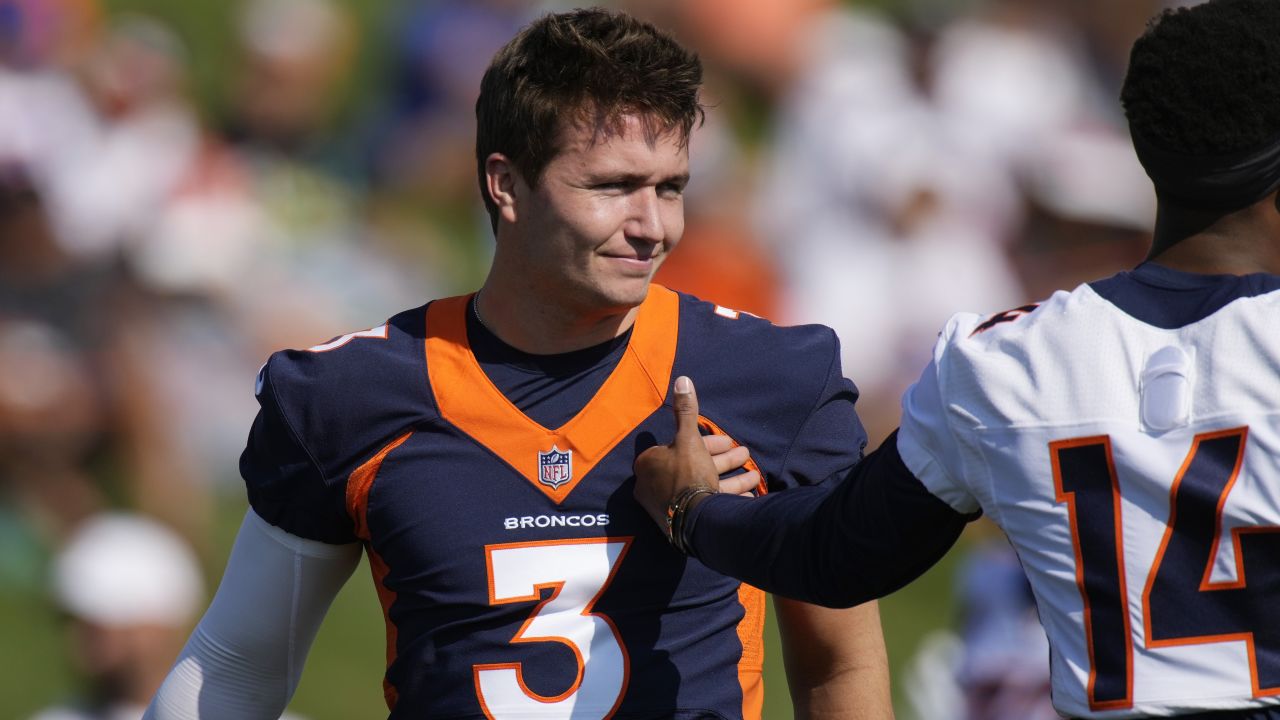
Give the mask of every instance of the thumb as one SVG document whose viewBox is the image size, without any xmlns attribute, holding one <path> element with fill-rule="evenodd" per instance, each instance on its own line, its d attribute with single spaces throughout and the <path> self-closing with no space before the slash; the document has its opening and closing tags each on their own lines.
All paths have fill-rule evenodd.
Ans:
<svg viewBox="0 0 1280 720">
<path fill-rule="evenodd" d="M 679 376 L 673 385 L 674 393 L 673 407 L 675 415 L 676 425 L 675 443 L 686 443 L 696 441 L 701 442 L 701 436 L 698 427 L 699 407 L 695 389 L 692 380 L 686 376 Z"/>
</svg>

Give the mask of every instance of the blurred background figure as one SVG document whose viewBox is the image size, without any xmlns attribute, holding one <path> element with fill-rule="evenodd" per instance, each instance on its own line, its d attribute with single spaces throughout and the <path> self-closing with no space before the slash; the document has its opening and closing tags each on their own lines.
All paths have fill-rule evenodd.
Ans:
<svg viewBox="0 0 1280 720">
<path fill-rule="evenodd" d="M 0 490 L 42 542 L 55 544 L 105 504 L 103 490 L 86 469 L 86 457 L 99 441 L 103 426 L 102 406 L 85 364 L 66 337 L 51 326 L 35 321 L 0 320 L 0 479 Z"/>
<path fill-rule="evenodd" d="M 62 137 L 58 160 L 51 166 L 46 178 L 50 215 L 59 239 L 70 254 L 90 260 L 110 257 L 115 250 L 145 230 L 155 208 L 164 202 L 185 174 L 198 148 L 199 128 L 185 93 L 186 49 L 167 26 L 143 16 L 123 16 L 112 21 L 91 49 L 79 70 L 83 90 L 92 110 L 88 125 L 78 137 Z"/>
<path fill-rule="evenodd" d="M 924 641 L 901 681 L 911 710 L 916 718 L 935 720 L 1056 720 L 1059 716 L 1050 703 L 1049 647 L 1039 622 L 1031 588 L 1009 543 L 992 523 L 982 521 L 968 531 L 974 543 L 962 563 L 956 578 L 956 610 L 960 620 L 958 630 L 937 630 Z"/>
<path fill-rule="evenodd" d="M 327 150 L 325 132 L 334 116 L 343 84 L 349 79 L 356 39 L 350 15 L 341 7 L 325 0 L 257 0 L 243 4 L 236 20 L 236 39 L 240 55 L 238 71 L 232 89 L 233 103 L 225 131 L 232 142 L 288 156 L 302 156 Z"/>
<path fill-rule="evenodd" d="M 75 697 L 38 713 L 32 720 L 133 720 L 140 717 L 171 665 L 205 601 L 203 581 L 195 554 L 179 536 L 153 520 L 129 514 L 103 514 L 84 521 L 54 559 L 52 584 L 55 601 L 65 615 L 69 650 L 80 684 Z"/>
<path fill-rule="evenodd" d="M 471 203 L 459 193 L 475 183 L 474 132 L 474 105 L 482 76 L 492 57 L 502 44 L 537 14 L 531 4 L 517 0 L 441 0 L 437 2 L 405 4 L 392 14 L 390 68 L 385 104 L 379 111 L 370 149 L 372 172 L 379 183 L 425 196 L 443 192 L 462 205 Z"/>
<path fill-rule="evenodd" d="M 511 35 L 543 11 L 551 9 L 550 4 L 516 0 L 438 0 L 431 2 L 389 2 L 377 25 L 385 46 L 383 79 L 360 124 L 361 168 L 374 193 L 369 200 L 370 221 L 379 242 L 417 269 L 421 283 L 433 292 L 448 293 L 469 290 L 482 280 L 491 260 L 493 235 L 476 186 L 474 110 L 481 78 L 494 53 Z"/>
<path fill-rule="evenodd" d="M 1049 647 L 1037 616 L 1034 598 L 1016 555 L 1006 540 L 988 523 L 977 533 L 984 535 L 964 561 L 960 574 L 957 600 L 961 621 L 962 654 L 956 677 L 966 702 L 966 720 L 1053 720 L 1058 717 L 1050 702 Z"/>
<path fill-rule="evenodd" d="M 25 717 L 74 682 L 51 648 L 52 616 L 38 591 L 44 565 L 81 522 L 111 507 L 162 519 L 207 558 L 222 558 L 246 502 L 236 464 L 256 408 L 252 378 L 269 353 L 377 325 L 397 309 L 475 287 L 492 253 L 492 237 L 475 182 L 472 118 L 479 75 L 502 40 L 543 11 L 571 6 L 566 0 L 0 0 L 0 637 L 0 664 L 19 671 L 0 675 L 0 717 Z M 1117 98 L 1130 47 L 1151 14 L 1180 0 L 613 0 L 608 2 L 670 29 L 703 56 L 710 113 L 694 134 L 685 238 L 657 281 L 781 323 L 827 322 L 841 334 L 844 369 L 863 391 L 858 408 L 875 444 L 898 421 L 900 393 L 926 359 L 937 330 L 955 310 L 997 313 L 1138 261 L 1149 237 L 1153 190 L 1132 155 Z M 383 700 L 333 690 L 369 686 L 383 647 L 362 619 L 378 616 L 373 594 L 335 606 L 295 704 L 319 720 L 379 713 Z M 893 665 L 903 668 L 927 630 L 964 623 L 947 598 L 965 593 L 946 568 L 881 605 Z M 959 661 L 928 674 L 941 696 L 957 691 Z M 774 683 L 765 709 L 788 717 L 784 683 Z M 985 550 L 971 567 L 997 564 Z"/>
<path fill-rule="evenodd" d="M 785 322 L 820 322 L 833 326 L 841 336 L 845 371 L 864 390 L 861 414 L 875 443 L 894 424 L 896 408 L 876 406 L 880 399 L 896 398 L 909 378 L 900 375 L 902 367 L 914 367 L 940 325 L 956 306 L 1000 307 L 1022 297 L 1001 248 L 1016 202 L 1010 180 L 1000 167 L 953 141 L 931 100 L 922 65 L 926 56 L 918 39 L 879 12 L 826 0 L 764 0 L 739 9 L 721 0 L 697 0 L 683 5 L 695 43 L 773 108 L 747 215 L 770 253 L 781 285 L 781 307 L 775 318 Z M 944 283 L 948 293 L 935 292 Z"/>
</svg>

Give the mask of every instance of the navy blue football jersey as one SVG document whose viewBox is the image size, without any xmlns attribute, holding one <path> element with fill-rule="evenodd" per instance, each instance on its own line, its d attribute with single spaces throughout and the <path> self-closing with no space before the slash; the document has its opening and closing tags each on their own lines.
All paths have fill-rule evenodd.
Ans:
<svg viewBox="0 0 1280 720">
<path fill-rule="evenodd" d="M 386 618 L 388 661 L 384 687 L 391 717 L 506 718 L 757 718 L 762 704 L 763 595 L 678 554 L 632 499 L 632 465 L 638 452 L 675 432 L 667 400 L 674 377 L 688 375 L 697 381 L 704 426 L 747 445 L 770 490 L 821 482 L 857 463 L 866 437 L 853 409 L 858 391 L 841 375 L 835 333 L 820 326 L 782 328 L 654 285 L 622 351 L 603 354 L 614 367 L 587 403 L 558 428 L 546 428 L 528 417 L 492 382 L 473 352 L 467 331 L 468 297 L 447 298 L 394 316 L 387 324 L 306 350 L 275 353 L 262 371 L 258 393 L 261 408 L 240 463 L 251 505 L 265 520 L 295 535 L 331 543 L 364 542 Z"/>
</svg>

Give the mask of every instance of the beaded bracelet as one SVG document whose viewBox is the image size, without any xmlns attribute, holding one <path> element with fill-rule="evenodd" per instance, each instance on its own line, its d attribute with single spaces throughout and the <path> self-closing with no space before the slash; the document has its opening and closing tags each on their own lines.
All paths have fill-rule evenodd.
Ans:
<svg viewBox="0 0 1280 720">
<path fill-rule="evenodd" d="M 685 536 L 685 523 L 688 510 L 694 498 L 700 495 L 716 494 L 718 490 L 705 486 L 696 485 L 685 488 L 678 493 L 667 506 L 666 525 L 668 539 L 674 547 L 682 553 L 687 555 L 689 551 Z"/>
</svg>

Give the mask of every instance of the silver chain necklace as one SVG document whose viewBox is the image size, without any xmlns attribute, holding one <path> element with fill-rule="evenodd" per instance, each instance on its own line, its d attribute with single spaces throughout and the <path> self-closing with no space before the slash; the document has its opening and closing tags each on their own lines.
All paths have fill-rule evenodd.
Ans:
<svg viewBox="0 0 1280 720">
<path fill-rule="evenodd" d="M 477 290 L 473 298 L 472 303 L 473 315 L 480 325 L 490 332 L 493 332 L 485 322 L 479 311 L 479 302 L 481 290 Z"/>
</svg>

